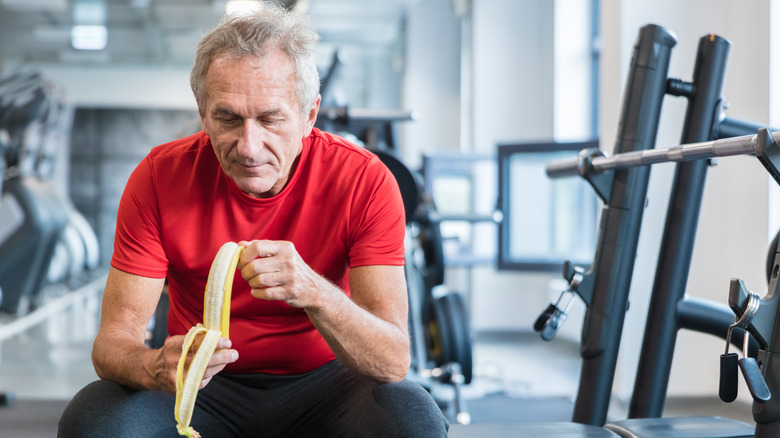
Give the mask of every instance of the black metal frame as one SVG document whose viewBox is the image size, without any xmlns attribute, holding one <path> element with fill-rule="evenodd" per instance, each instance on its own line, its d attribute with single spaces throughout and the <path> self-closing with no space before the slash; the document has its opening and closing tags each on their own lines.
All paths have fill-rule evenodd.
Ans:
<svg viewBox="0 0 780 438">
<path fill-rule="evenodd" d="M 770 254 L 773 259 L 773 266 L 767 291 L 764 297 L 760 299 L 760 303 L 755 315 L 748 325 L 747 329 L 753 336 L 758 338 L 761 346 L 758 358 L 762 373 L 772 397 L 766 402 L 753 402 L 753 416 L 756 423 L 756 431 L 755 436 L 760 438 L 780 436 L 780 361 L 778 357 L 780 350 L 780 314 L 780 243 Z M 746 310 L 748 292 L 747 287 L 741 279 L 732 279 L 729 294 L 729 305 L 736 315 L 741 316 Z"/>
<path fill-rule="evenodd" d="M 657 265 L 635 384 L 629 408 L 629 418 L 656 418 L 662 415 L 677 335 L 679 329 L 688 329 L 725 338 L 729 325 L 733 323 L 733 312 L 724 304 L 713 303 L 685 296 L 708 164 L 706 160 L 677 163 Z M 693 83 L 681 93 L 669 93 L 686 96 L 689 102 L 681 140 L 682 144 L 754 134 L 760 126 L 751 123 L 721 117 L 723 102 L 721 98 L 730 46 L 728 41 L 716 35 L 707 35 L 700 39 L 693 76 Z M 759 344 L 752 339 L 749 350 L 751 355 L 757 354 Z M 736 329 L 734 336 L 741 340 L 741 329 Z"/>
<path fill-rule="evenodd" d="M 572 421 L 603 426 L 608 407 L 641 221 L 642 209 L 646 194 L 649 166 L 628 166 L 629 157 L 648 157 L 636 161 L 640 164 L 657 161 L 663 151 L 645 151 L 655 140 L 661 103 L 666 94 L 688 97 L 689 102 L 681 143 L 699 143 L 713 138 L 755 133 L 756 124 L 723 118 L 721 97 L 730 42 L 712 34 L 701 38 L 692 83 L 665 78 L 670 52 L 676 41 L 672 35 L 658 26 L 648 25 L 641 29 L 636 45 L 624 102 L 621 131 L 614 154 L 625 154 L 620 160 L 606 160 L 599 149 L 583 149 L 576 160 L 548 165 L 548 175 L 565 176 L 572 163 L 579 175 L 589 182 L 606 203 L 596 257 L 587 274 L 567 262 L 564 266 L 564 276 L 570 283 L 569 289 L 581 296 L 587 308 L 583 331 L 581 352 L 584 362 Z M 661 246 L 634 391 L 629 410 L 629 418 L 660 417 L 665 399 L 677 332 L 683 328 L 725 337 L 734 316 L 727 306 L 684 296 L 701 204 L 708 160 L 684 160 L 677 165 Z M 754 136 L 757 143 L 774 141 L 767 129 Z M 748 352 L 754 356 L 758 350 L 758 342 L 751 340 Z M 755 151 L 762 163 L 770 158 L 762 156 L 763 152 Z M 622 173 L 631 170 L 641 170 L 635 175 Z M 771 172 L 772 165 L 764 164 Z M 609 167 L 607 161 L 617 164 Z"/>
<path fill-rule="evenodd" d="M 601 218 L 597 252 L 590 268 L 572 289 L 583 299 L 587 308 L 582 332 L 581 355 L 583 359 L 579 387 L 573 413 L 573 422 L 601 426 L 605 423 L 614 377 L 637 246 L 646 197 L 649 175 L 649 167 L 639 167 L 609 171 L 595 175 L 583 174 L 605 203 Z M 667 75 L 672 48 L 676 45 L 676 38 L 664 28 L 651 24 L 641 28 L 635 44 L 625 91 L 618 134 L 615 147 L 615 153 L 645 150 L 654 147 L 659 122 L 661 106 L 666 90 Z M 590 157 L 586 153 L 581 156 L 585 169 Z M 563 273 L 571 283 L 573 271 Z"/>
<path fill-rule="evenodd" d="M 705 159 L 677 164 L 660 249 L 633 395 L 630 405 L 629 418 L 660 417 L 665 399 L 678 328 L 689 323 L 672 316 L 677 314 L 677 305 L 684 298 L 702 199 L 708 163 Z M 730 43 L 722 38 L 714 36 L 700 38 L 693 76 L 693 92 L 687 96 L 689 101 L 681 143 L 694 143 L 711 139 L 723 88 Z M 707 316 L 694 313 L 686 313 L 697 319 Z"/>
</svg>

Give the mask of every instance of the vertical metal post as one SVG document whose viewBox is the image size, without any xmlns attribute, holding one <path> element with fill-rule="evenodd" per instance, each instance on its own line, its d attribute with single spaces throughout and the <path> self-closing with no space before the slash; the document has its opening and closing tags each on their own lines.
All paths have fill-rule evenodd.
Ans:
<svg viewBox="0 0 780 438">
<path fill-rule="evenodd" d="M 661 416 L 666 395 L 678 328 L 677 305 L 683 298 L 688 277 L 708 164 L 705 159 L 677 164 L 663 233 L 634 390 L 629 409 L 629 418 L 652 418 Z M 718 113 L 730 45 L 728 41 L 715 35 L 708 35 L 700 39 L 693 75 L 694 92 L 689 101 L 681 144 L 711 140 Z"/>
<path fill-rule="evenodd" d="M 601 219 L 597 253 L 586 280 L 592 287 L 592 294 L 584 298 L 588 305 L 583 326 L 581 352 L 583 360 L 579 388 L 573 414 L 573 422 L 600 426 L 605 424 L 617 360 L 642 217 L 644 209 L 650 168 L 644 167 L 615 170 Z M 661 105 L 665 94 L 669 59 L 677 38 L 660 26 L 648 25 L 641 29 L 635 45 L 623 100 L 622 112 L 614 153 L 620 153 L 646 149 L 654 146 L 660 115 Z"/>
</svg>

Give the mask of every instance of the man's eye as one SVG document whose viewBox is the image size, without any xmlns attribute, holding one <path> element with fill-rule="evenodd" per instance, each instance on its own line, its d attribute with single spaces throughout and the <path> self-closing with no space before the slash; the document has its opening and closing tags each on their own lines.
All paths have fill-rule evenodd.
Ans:
<svg viewBox="0 0 780 438">
<path fill-rule="evenodd" d="M 238 123 L 239 119 L 232 117 L 220 117 L 216 120 L 220 123 L 224 125 L 234 125 Z"/>
</svg>

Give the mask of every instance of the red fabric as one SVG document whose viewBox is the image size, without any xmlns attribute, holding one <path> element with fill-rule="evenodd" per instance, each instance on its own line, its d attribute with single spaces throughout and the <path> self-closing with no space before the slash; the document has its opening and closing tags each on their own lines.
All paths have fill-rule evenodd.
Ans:
<svg viewBox="0 0 780 438">
<path fill-rule="evenodd" d="M 292 241 L 303 259 L 317 272 L 326 277 L 349 294 L 348 275 L 350 267 L 370 265 L 403 265 L 404 209 L 397 184 L 392 175 L 375 155 L 340 138 L 315 129 L 304 142 L 300 162 L 288 185 L 274 198 L 258 199 L 247 196 L 222 171 L 206 134 L 201 133 L 154 148 L 132 173 L 119 206 L 112 267 L 140 276 L 168 279 L 171 304 L 167 325 L 172 335 L 184 334 L 195 324 L 202 321 L 204 291 L 210 265 L 220 246 L 227 241 L 263 239 Z M 281 302 L 259 300 L 252 297 L 247 283 L 237 271 L 232 294 L 230 338 L 240 357 L 225 370 L 234 373 L 298 374 L 313 370 L 336 357 L 303 311 Z"/>
</svg>

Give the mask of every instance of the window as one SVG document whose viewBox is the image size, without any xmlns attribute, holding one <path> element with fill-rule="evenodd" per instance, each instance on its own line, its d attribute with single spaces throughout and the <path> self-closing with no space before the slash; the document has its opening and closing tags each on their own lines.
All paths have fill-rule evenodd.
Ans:
<svg viewBox="0 0 780 438">
<path fill-rule="evenodd" d="M 503 217 L 498 229 L 498 268 L 502 270 L 547 271 L 559 271 L 564 261 L 568 260 L 580 265 L 589 265 L 593 258 L 598 225 L 599 201 L 594 191 L 583 179 L 575 178 L 550 179 L 546 174 L 546 164 L 554 160 L 569 158 L 577 155 L 581 149 L 598 147 L 598 142 L 504 144 L 498 145 L 498 176 L 499 184 L 498 207 Z"/>
<path fill-rule="evenodd" d="M 496 252 L 496 230 L 495 213 L 497 192 L 496 183 L 497 179 L 495 157 L 487 155 L 444 155 L 429 155 L 424 157 L 424 171 L 425 193 L 431 196 L 436 207 L 436 215 L 435 220 L 439 222 L 443 240 L 444 259 L 447 266 L 471 266 L 481 264 L 494 265 Z"/>
</svg>

